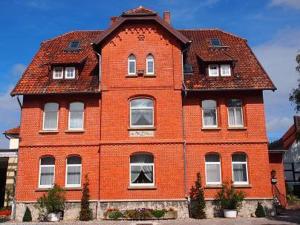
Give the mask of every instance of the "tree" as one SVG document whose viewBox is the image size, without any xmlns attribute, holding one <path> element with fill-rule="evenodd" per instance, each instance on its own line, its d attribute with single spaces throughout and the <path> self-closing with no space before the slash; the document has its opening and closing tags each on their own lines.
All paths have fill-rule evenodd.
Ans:
<svg viewBox="0 0 300 225">
<path fill-rule="evenodd" d="M 259 202 L 258 201 L 257 207 L 255 213 L 256 217 L 265 217 L 266 215 L 263 207 L 261 203 Z"/>
<path fill-rule="evenodd" d="M 293 89 L 290 95 L 289 100 L 295 104 L 296 105 L 295 108 L 298 113 L 300 110 L 300 79 L 298 79 L 298 87 Z M 296 57 L 297 67 L 296 65 L 296 69 L 300 74 L 300 52 Z"/>
<path fill-rule="evenodd" d="M 89 206 L 89 200 L 90 196 L 89 189 L 89 181 L 87 173 L 85 176 L 85 183 L 83 184 L 83 188 L 81 202 L 81 209 L 79 219 L 81 221 L 87 221 L 92 220 L 92 211 Z"/>
<path fill-rule="evenodd" d="M 192 187 L 190 191 L 190 200 L 191 198 L 190 210 L 192 218 L 199 219 L 205 219 L 206 217 L 205 209 L 206 205 L 204 197 L 204 190 L 202 186 L 200 173 L 197 173 L 197 180 L 195 181 L 195 185 L 193 186 Z"/>
<path fill-rule="evenodd" d="M 23 222 L 31 222 L 32 221 L 32 217 L 31 212 L 27 206 L 25 212 L 25 213 L 23 217 Z"/>
</svg>

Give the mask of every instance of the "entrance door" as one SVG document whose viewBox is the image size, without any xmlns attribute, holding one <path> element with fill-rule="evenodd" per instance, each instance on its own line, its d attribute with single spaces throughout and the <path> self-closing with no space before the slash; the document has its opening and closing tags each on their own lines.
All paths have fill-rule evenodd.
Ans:
<svg viewBox="0 0 300 225">
<path fill-rule="evenodd" d="M 5 190 L 7 174 L 8 160 L 8 158 L 0 158 L 0 207 L 1 209 L 4 205 L 5 197 Z"/>
</svg>

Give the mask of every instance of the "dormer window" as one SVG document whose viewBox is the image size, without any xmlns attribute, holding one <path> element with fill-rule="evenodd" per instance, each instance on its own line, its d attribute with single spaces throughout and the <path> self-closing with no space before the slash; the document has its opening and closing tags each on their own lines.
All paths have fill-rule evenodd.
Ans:
<svg viewBox="0 0 300 225">
<path fill-rule="evenodd" d="M 65 70 L 65 79 L 75 79 L 75 67 L 66 67 Z"/>
<path fill-rule="evenodd" d="M 63 79 L 63 67 L 54 67 L 53 72 L 53 79 Z"/>
<path fill-rule="evenodd" d="M 221 47 L 222 45 L 220 39 L 216 38 L 212 38 L 211 41 L 211 45 L 214 47 Z"/>
<path fill-rule="evenodd" d="M 78 41 L 71 41 L 69 44 L 69 49 L 74 50 L 80 49 L 79 48 L 80 46 L 80 42 Z"/>
<path fill-rule="evenodd" d="M 221 76 L 231 76 L 231 68 L 229 64 L 223 64 L 225 65 L 221 65 L 220 68 Z"/>
<path fill-rule="evenodd" d="M 210 66 L 209 64 L 208 70 L 209 76 L 214 77 L 219 76 L 219 65 L 215 64 L 211 64 Z"/>
</svg>

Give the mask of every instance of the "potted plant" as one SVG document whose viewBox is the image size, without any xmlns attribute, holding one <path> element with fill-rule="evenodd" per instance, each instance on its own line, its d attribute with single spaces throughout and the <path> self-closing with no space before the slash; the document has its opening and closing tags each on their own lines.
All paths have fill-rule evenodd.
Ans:
<svg viewBox="0 0 300 225">
<path fill-rule="evenodd" d="M 46 220 L 52 222 L 56 222 L 60 221 L 61 218 L 64 210 L 65 204 L 65 192 L 62 188 L 57 185 L 54 185 L 54 187 L 48 191 L 47 195 L 44 194 L 43 196 L 38 199 L 37 204 L 40 211 L 40 219 L 42 220 Z"/>
<path fill-rule="evenodd" d="M 223 211 L 225 219 L 226 218 L 236 218 L 238 210 L 241 208 L 242 202 L 243 201 L 245 197 L 245 193 L 242 191 L 237 191 L 233 186 L 231 181 L 230 185 L 229 183 L 225 183 L 222 185 L 222 189 L 217 193 L 216 200 L 219 205 Z"/>
</svg>

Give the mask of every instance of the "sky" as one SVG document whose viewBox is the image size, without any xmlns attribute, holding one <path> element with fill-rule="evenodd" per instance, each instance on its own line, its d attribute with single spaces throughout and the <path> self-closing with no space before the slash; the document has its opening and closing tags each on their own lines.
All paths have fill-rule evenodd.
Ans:
<svg viewBox="0 0 300 225">
<path fill-rule="evenodd" d="M 230 32 L 247 39 L 249 44 L 277 87 L 277 92 L 265 91 L 264 96 L 266 115 L 267 132 L 270 140 L 274 140 L 278 138 L 291 126 L 295 112 L 294 107 L 288 100 L 291 89 L 297 87 L 297 80 L 300 76 L 295 70 L 296 64 L 295 58 L 297 53 L 300 53 L 300 0 L 176 0 L 113 0 L 107 1 L 83 0 L 0 0 L 0 24 L 1 28 L 0 37 L 0 132 L 19 125 L 20 111 L 16 98 L 10 97 L 10 92 L 37 51 L 42 41 L 70 31 L 79 30 L 91 30 L 106 29 L 109 24 L 110 17 L 119 15 L 124 11 L 142 5 L 155 11 L 161 15 L 163 11 L 167 10 L 171 11 L 171 23 L 176 29 L 217 28 Z M 8 143 L 4 136 L 0 134 L 0 148 L 8 148 Z"/>
</svg>

